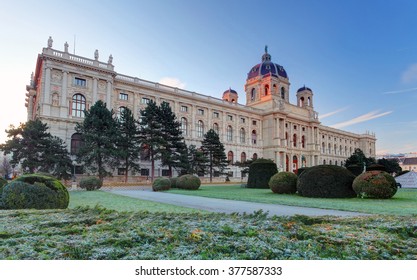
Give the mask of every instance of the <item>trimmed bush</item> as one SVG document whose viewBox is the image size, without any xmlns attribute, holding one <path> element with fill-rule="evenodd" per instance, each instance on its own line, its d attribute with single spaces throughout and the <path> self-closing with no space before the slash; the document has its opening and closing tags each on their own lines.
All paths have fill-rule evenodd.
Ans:
<svg viewBox="0 0 417 280">
<path fill-rule="evenodd" d="M 4 209 L 63 209 L 67 208 L 69 203 L 69 194 L 65 186 L 58 180 L 52 177 L 39 174 L 28 174 L 20 177 L 9 183 L 3 187 L 2 200 Z"/>
<path fill-rule="evenodd" d="M 308 169 L 308 167 L 301 167 L 303 168 L 298 168 L 297 172 L 296 176 L 297 174 L 297 177 L 301 176 L 301 175 L 304 171 Z"/>
<path fill-rule="evenodd" d="M 364 167 L 356 164 L 351 164 L 353 165 L 350 165 L 346 167 L 355 177 L 358 176 L 363 173 L 364 168 L 362 168 Z"/>
<path fill-rule="evenodd" d="M 282 194 L 289 194 L 296 193 L 297 189 L 297 177 L 298 176 L 293 173 L 289 172 L 279 172 L 271 177 L 269 182 L 269 186 L 272 191 L 272 192 Z"/>
<path fill-rule="evenodd" d="M 260 158 L 253 162 L 249 167 L 249 173 L 248 177 L 247 188 L 266 188 L 264 189 L 270 188 L 268 184 L 271 177 L 278 172 L 276 164 L 272 160 Z"/>
<path fill-rule="evenodd" d="M 79 184 L 81 189 L 86 189 L 87 191 L 91 191 L 99 189 L 102 187 L 102 183 L 99 178 L 95 177 L 86 177 L 81 179 Z"/>
<path fill-rule="evenodd" d="M 201 183 L 201 181 L 198 177 L 193 175 L 188 174 L 186 175 L 179 176 L 176 183 L 178 189 L 196 190 L 200 187 Z"/>
<path fill-rule="evenodd" d="M 171 186 L 171 182 L 169 178 L 160 177 L 155 179 L 152 185 L 152 190 L 155 191 L 162 191 L 169 190 Z"/>
<path fill-rule="evenodd" d="M 352 190 L 352 184 L 355 177 L 350 171 L 340 166 L 328 165 L 321 165 L 312 167 L 305 171 L 303 173 L 298 179 L 297 186 L 297 190 L 300 195 L 307 197 L 330 198 L 347 198 L 356 197 L 356 193 Z"/>
<path fill-rule="evenodd" d="M 385 166 L 378 164 L 372 164 L 366 168 L 366 171 L 385 171 L 385 172 L 387 171 Z"/>
<path fill-rule="evenodd" d="M 2 199 L 2 195 L 3 187 L 8 183 L 7 180 L 6 180 L 2 178 L 0 178 L 0 209 L 3 209 Z"/>
<path fill-rule="evenodd" d="M 173 177 L 169 178 L 171 184 L 171 188 L 177 188 L 177 185 L 176 187 L 178 177 Z"/>
<path fill-rule="evenodd" d="M 386 172 L 382 171 L 367 171 L 356 178 L 353 182 L 353 189 L 359 197 L 364 198 L 368 198 L 387 199 L 393 197 L 397 191 L 397 186 L 394 177 Z"/>
</svg>

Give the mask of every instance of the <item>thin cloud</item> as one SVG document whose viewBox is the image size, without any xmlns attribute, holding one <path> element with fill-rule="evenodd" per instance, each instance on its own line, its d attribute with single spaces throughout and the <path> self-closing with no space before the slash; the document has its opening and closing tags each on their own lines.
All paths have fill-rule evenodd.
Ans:
<svg viewBox="0 0 417 280">
<path fill-rule="evenodd" d="M 353 125 L 359 123 L 365 122 L 370 120 L 378 118 L 391 114 L 394 111 L 389 111 L 381 113 L 377 113 L 380 111 L 373 111 L 368 113 L 357 117 L 347 121 L 338 123 L 330 126 L 330 127 L 337 128 L 337 129 L 342 128 Z"/>
<path fill-rule="evenodd" d="M 383 92 L 383 94 L 393 94 L 404 93 L 417 91 L 417 87 L 413 88 L 412 88 L 401 90 L 391 91 Z"/>
<path fill-rule="evenodd" d="M 403 83 L 408 84 L 406 83 L 411 83 L 417 81 L 417 64 L 412 64 L 404 71 L 401 78 Z"/>
<path fill-rule="evenodd" d="M 327 118 L 336 114 L 344 111 L 348 109 L 350 107 L 344 107 L 342 108 L 341 108 L 337 110 L 321 115 L 320 118 L 321 120 Z"/>
<path fill-rule="evenodd" d="M 170 77 L 165 77 L 161 79 L 160 79 L 159 83 L 162 84 L 169 86 L 174 87 L 181 89 L 184 89 L 186 85 L 187 84 L 183 82 L 176 78 Z"/>
</svg>

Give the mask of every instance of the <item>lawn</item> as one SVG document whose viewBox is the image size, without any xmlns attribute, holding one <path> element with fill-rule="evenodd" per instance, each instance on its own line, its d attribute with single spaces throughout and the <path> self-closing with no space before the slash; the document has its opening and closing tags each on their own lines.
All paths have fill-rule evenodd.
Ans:
<svg viewBox="0 0 417 280">
<path fill-rule="evenodd" d="M 417 190 L 411 189 L 399 189 L 393 198 L 389 199 L 369 199 L 351 198 L 347 199 L 313 198 L 302 197 L 295 194 L 291 195 L 287 194 L 275 194 L 268 189 L 253 189 L 243 188 L 239 185 L 202 185 L 199 190 L 193 191 L 174 189 L 169 190 L 170 193 L 227 199 L 274 204 L 278 204 L 310 207 L 341 210 L 362 212 L 366 213 L 379 214 L 410 215 L 417 214 Z"/>
<path fill-rule="evenodd" d="M 114 260 L 129 259 L 139 260 L 144 259 L 246 259 L 253 260 L 276 259 L 398 259 L 417 259 L 416 239 L 417 235 L 417 216 L 376 216 L 352 218 L 294 216 L 295 217 L 268 217 L 265 213 L 259 212 L 249 215 L 205 214 L 195 213 L 187 214 L 181 213 L 119 212 L 98 207 L 85 208 L 62 210 L 0 210 L 0 259 L 28 260 L 69 259 L 83 260 L 98 259 L 110 259 Z"/>
<path fill-rule="evenodd" d="M 160 203 L 159 203 L 122 196 L 101 191 L 70 191 L 70 203 L 69 208 L 75 208 L 81 206 L 86 206 L 93 207 L 98 206 L 119 211 L 146 211 L 154 213 L 157 212 L 184 213 L 197 213 L 195 212 L 205 213 L 206 211 Z"/>
</svg>

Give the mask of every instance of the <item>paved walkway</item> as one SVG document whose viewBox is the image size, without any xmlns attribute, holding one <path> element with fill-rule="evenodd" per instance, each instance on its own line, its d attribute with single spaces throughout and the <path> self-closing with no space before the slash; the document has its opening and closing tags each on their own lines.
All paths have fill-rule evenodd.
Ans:
<svg viewBox="0 0 417 280">
<path fill-rule="evenodd" d="M 362 213 L 324 209 L 270 204 L 220 199 L 183 195 L 160 192 L 152 192 L 147 189 L 139 190 L 126 190 L 108 189 L 107 191 L 112 193 L 136 198 L 146 200 L 170 204 L 204 210 L 212 212 L 231 213 L 252 213 L 255 211 L 262 210 L 265 212 L 269 212 L 269 215 L 286 216 L 298 215 L 317 216 L 322 216 L 329 215 L 334 216 L 351 217 L 369 215 Z"/>
</svg>

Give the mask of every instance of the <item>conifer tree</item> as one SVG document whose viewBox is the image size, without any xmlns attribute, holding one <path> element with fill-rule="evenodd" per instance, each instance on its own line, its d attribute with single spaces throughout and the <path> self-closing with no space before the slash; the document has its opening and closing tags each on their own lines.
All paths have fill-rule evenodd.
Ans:
<svg viewBox="0 0 417 280">
<path fill-rule="evenodd" d="M 208 158 L 206 157 L 201 149 L 197 149 L 195 145 L 190 145 L 188 148 L 188 166 L 186 166 L 186 173 L 193 174 L 195 174 L 203 176 L 207 171 Z"/>
<path fill-rule="evenodd" d="M 87 169 L 93 172 L 97 172 L 101 182 L 107 176 L 112 175 L 111 170 L 114 169 L 114 159 L 117 155 L 116 146 L 116 142 L 117 128 L 115 119 L 113 117 L 113 110 L 108 110 L 105 103 L 99 100 L 87 111 L 85 111 L 85 117 L 83 122 L 76 125 L 76 131 L 81 134 L 81 139 L 83 143 L 77 155 L 78 161 L 83 163 Z"/>
<path fill-rule="evenodd" d="M 210 178 L 210 182 L 212 182 L 213 172 L 218 171 L 221 175 L 226 168 L 228 164 L 227 158 L 225 154 L 225 150 L 223 145 L 220 141 L 218 134 L 211 128 L 204 136 L 201 148 L 204 154 L 208 160 L 208 167 Z"/>
<path fill-rule="evenodd" d="M 139 162 L 140 144 L 139 133 L 139 129 L 137 123 L 131 110 L 127 108 L 123 108 L 120 112 L 120 114 L 117 120 L 117 137 L 116 141 L 117 155 L 116 165 L 123 165 L 125 169 L 125 182 L 127 182 L 128 174 L 130 170 L 136 171 L 140 171 Z"/>
<path fill-rule="evenodd" d="M 155 160 L 160 159 L 160 151 L 162 146 L 163 148 L 166 144 L 166 139 L 164 139 L 162 129 L 162 121 L 161 123 L 159 108 L 153 100 L 150 100 L 146 108 L 140 111 L 141 115 L 140 121 L 139 136 L 142 146 L 146 146 L 149 150 L 149 154 L 151 163 L 151 180 L 153 183 L 155 171 Z"/>
<path fill-rule="evenodd" d="M 162 165 L 168 166 L 169 170 L 169 177 L 171 177 L 173 168 L 179 171 L 179 170 L 184 169 L 184 163 L 185 157 L 187 153 L 186 147 L 182 133 L 180 129 L 181 124 L 177 120 L 175 115 L 172 111 L 170 105 L 166 102 L 162 102 L 159 108 L 160 120 L 162 124 L 161 130 L 162 136 L 165 140 L 165 145 L 161 147 L 160 152 Z"/>
<path fill-rule="evenodd" d="M 6 131 L 9 139 L 5 143 L 0 145 L 0 149 L 6 154 L 12 154 L 10 162 L 13 166 L 20 164 L 23 170 L 30 173 L 41 172 L 51 173 L 55 176 L 61 179 L 70 179 L 71 159 L 64 143 L 60 138 L 51 135 L 48 131 L 48 125 L 38 119 L 31 120 L 17 127 L 12 126 Z"/>
</svg>

